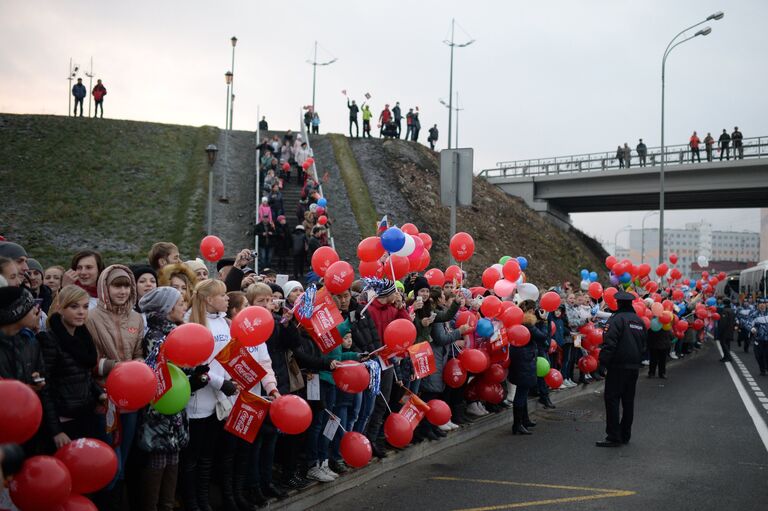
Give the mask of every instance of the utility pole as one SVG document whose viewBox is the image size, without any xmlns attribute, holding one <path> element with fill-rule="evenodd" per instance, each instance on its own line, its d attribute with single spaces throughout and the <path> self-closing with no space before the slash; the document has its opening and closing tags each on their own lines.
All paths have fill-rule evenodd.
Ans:
<svg viewBox="0 0 768 511">
<path fill-rule="evenodd" d="M 91 92 L 93 88 L 92 81 L 94 76 L 93 69 L 93 56 L 90 59 L 90 67 L 89 72 L 86 73 L 86 76 L 89 77 L 89 81 L 88 98 L 89 98 L 88 113 L 89 119 L 91 115 L 92 96 Z"/>
<path fill-rule="evenodd" d="M 228 129 L 231 130 L 232 129 L 233 109 L 233 105 L 235 96 L 234 91 L 234 74 L 235 52 L 235 47 L 237 43 L 237 39 L 234 35 L 231 39 L 232 49 L 232 61 L 230 70 L 232 74 L 231 80 L 231 84 L 229 104 L 229 114 Z"/>
<path fill-rule="evenodd" d="M 474 42 L 474 39 L 462 44 L 455 43 L 455 19 L 452 18 L 451 25 L 451 38 L 449 42 L 448 40 L 442 41 L 450 47 L 450 62 L 449 85 L 449 98 L 448 109 L 449 113 L 448 128 L 448 149 L 451 149 L 452 129 L 452 116 L 453 106 L 452 102 L 453 98 L 453 71 L 454 49 L 456 47 L 462 48 L 468 46 Z"/>
</svg>

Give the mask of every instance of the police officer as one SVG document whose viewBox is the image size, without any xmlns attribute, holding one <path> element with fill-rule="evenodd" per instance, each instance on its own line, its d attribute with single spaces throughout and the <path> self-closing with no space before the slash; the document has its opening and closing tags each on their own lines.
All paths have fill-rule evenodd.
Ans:
<svg viewBox="0 0 768 511">
<path fill-rule="evenodd" d="M 736 316 L 738 335 L 737 340 L 740 347 L 743 342 L 744 353 L 750 352 L 749 351 L 750 338 L 751 332 L 750 333 L 752 323 L 756 314 L 756 311 L 751 305 L 746 298 L 738 310 Z"/>
<path fill-rule="evenodd" d="M 604 341 L 599 357 L 601 376 L 606 374 L 605 381 L 604 397 L 606 412 L 606 440 L 596 442 L 597 447 L 617 447 L 630 441 L 636 383 L 647 343 L 647 334 L 644 323 L 635 312 L 631 304 L 635 296 L 626 292 L 620 292 L 615 295 L 619 307 L 608 321 L 605 328 Z"/>
<path fill-rule="evenodd" d="M 766 376 L 768 373 L 768 299 L 761 297 L 758 301 L 758 305 L 751 328 L 751 332 L 754 336 L 755 354 L 759 367 L 761 376 Z"/>
<path fill-rule="evenodd" d="M 724 362 L 731 361 L 730 346 L 736 327 L 736 320 L 734 312 L 731 306 L 731 302 L 727 297 L 723 301 L 723 306 L 720 312 L 720 318 L 717 324 L 717 336 L 720 342 L 724 356 L 720 359 L 720 362 Z"/>
</svg>

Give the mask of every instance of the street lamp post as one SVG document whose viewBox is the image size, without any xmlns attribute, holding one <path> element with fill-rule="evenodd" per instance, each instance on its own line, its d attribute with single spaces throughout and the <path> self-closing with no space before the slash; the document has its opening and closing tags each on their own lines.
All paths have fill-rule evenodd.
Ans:
<svg viewBox="0 0 768 511">
<path fill-rule="evenodd" d="M 621 232 L 625 232 L 633 227 L 631 225 L 627 225 L 622 228 L 616 232 L 614 240 L 614 254 L 615 256 L 618 251 L 618 246 L 617 242 L 618 236 Z"/>
<path fill-rule="evenodd" d="M 456 107 L 453 109 L 456 113 L 456 128 L 455 143 L 455 147 L 459 148 L 459 112 L 465 109 L 459 107 L 459 93 L 457 90 L 456 95 Z M 447 108 L 450 108 L 448 103 L 441 99 L 438 99 L 440 103 Z"/>
<path fill-rule="evenodd" d="M 643 218 L 641 224 L 641 232 L 642 230 L 641 239 L 641 254 L 640 263 L 645 262 L 644 255 L 645 237 L 644 224 L 646 219 L 655 214 L 658 214 L 658 211 L 652 211 L 647 213 Z"/>
<path fill-rule="evenodd" d="M 91 93 L 93 89 L 92 80 L 94 76 L 93 69 L 93 59 L 91 56 L 90 61 L 90 65 L 89 72 L 85 73 L 89 80 L 89 84 L 88 95 L 89 99 L 88 112 L 88 116 L 90 119 L 91 113 L 92 97 Z"/>
<path fill-rule="evenodd" d="M 316 71 L 318 66 L 328 66 L 339 60 L 335 57 L 328 61 L 318 62 L 317 57 L 317 52 L 318 44 L 316 40 L 314 43 L 314 56 L 313 60 L 307 60 L 307 62 L 313 66 L 312 94 L 312 101 L 311 105 L 313 114 L 315 111 L 316 85 Z"/>
<path fill-rule="evenodd" d="M 228 124 L 225 124 L 224 135 L 224 169 L 222 173 L 222 178 L 223 182 L 222 187 L 222 195 L 220 198 L 220 202 L 228 202 L 227 189 L 228 159 L 228 142 L 230 129 L 229 129 Z M 232 111 L 229 110 L 230 104 L 230 92 L 233 79 L 233 74 L 230 70 L 225 73 L 225 79 L 227 86 L 227 101 L 228 113 Z"/>
<path fill-rule="evenodd" d="M 213 166 L 216 160 L 218 149 L 215 144 L 209 144 L 205 149 L 209 166 L 209 180 L 208 187 L 209 185 L 208 198 L 208 211 L 207 234 L 212 235 L 212 218 L 213 210 L 212 206 L 213 194 Z"/>
<path fill-rule="evenodd" d="M 229 120 L 228 129 L 231 130 L 232 128 L 233 109 L 234 97 L 234 74 L 235 52 L 235 47 L 237 43 L 237 38 L 233 36 L 231 39 L 232 50 L 231 77 L 230 82 L 231 86 L 230 93 L 231 95 L 229 101 Z"/>
<path fill-rule="evenodd" d="M 446 40 L 442 41 L 450 47 L 450 63 L 449 86 L 449 99 L 448 110 L 449 114 L 448 127 L 448 149 L 451 149 L 452 127 L 452 115 L 453 107 L 452 103 L 453 93 L 453 71 L 454 49 L 455 47 L 462 48 L 470 45 L 476 40 L 472 39 L 465 43 L 461 44 L 455 43 L 454 39 L 455 31 L 455 19 L 452 19 L 451 26 L 451 37 L 450 41 Z"/>
<path fill-rule="evenodd" d="M 721 11 L 712 14 L 705 19 L 679 32 L 670 42 L 665 49 L 662 61 L 661 128 L 661 150 L 660 173 L 660 178 L 659 237 L 659 262 L 664 261 L 664 206 L 665 208 L 664 185 L 665 147 L 665 142 L 664 138 L 665 132 L 665 69 L 666 60 L 672 50 L 681 44 L 690 40 L 698 36 L 705 36 L 711 33 L 711 27 L 706 27 L 698 31 L 693 35 L 678 41 L 678 38 L 686 32 L 710 20 L 719 20 L 723 18 L 725 14 Z"/>
</svg>

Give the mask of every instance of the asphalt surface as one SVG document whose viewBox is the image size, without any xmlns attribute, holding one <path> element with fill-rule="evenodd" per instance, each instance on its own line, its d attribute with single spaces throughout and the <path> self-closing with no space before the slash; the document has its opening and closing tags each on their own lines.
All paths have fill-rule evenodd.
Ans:
<svg viewBox="0 0 768 511">
<path fill-rule="evenodd" d="M 594 441 L 604 438 L 604 416 L 602 394 L 593 393 L 567 401 L 551 412 L 537 411 L 534 418 L 539 423 L 531 437 L 513 436 L 507 426 L 382 476 L 327 501 L 315 509 L 388 510 L 407 505 L 407 509 L 494 510 L 523 508 L 580 510 L 607 509 L 638 510 L 768 510 L 768 454 L 754 424 L 714 344 L 710 341 L 700 352 L 668 367 L 667 380 L 647 379 L 642 370 L 638 385 L 632 441 L 628 446 L 612 449 L 594 447 Z M 735 361 L 733 366 L 763 421 L 768 421 L 768 412 L 755 387 L 768 391 L 768 377 L 760 377 L 753 354 L 734 351 L 747 372 L 754 380 L 754 386 Z"/>
</svg>

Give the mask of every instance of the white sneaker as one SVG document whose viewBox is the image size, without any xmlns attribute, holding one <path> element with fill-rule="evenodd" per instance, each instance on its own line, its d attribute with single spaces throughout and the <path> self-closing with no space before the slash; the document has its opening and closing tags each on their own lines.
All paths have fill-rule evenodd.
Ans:
<svg viewBox="0 0 768 511">
<path fill-rule="evenodd" d="M 569 379 L 567 380 L 566 380 L 568 388 L 572 388 L 577 386 L 577 384 L 571 380 Z"/>
<path fill-rule="evenodd" d="M 450 423 L 446 423 L 437 427 L 439 429 L 444 432 L 448 432 L 453 430 L 452 429 L 449 424 Z"/>
<path fill-rule="evenodd" d="M 650 363 L 649 360 L 644 360 L 641 362 L 643 366 L 649 366 Z"/>
<path fill-rule="evenodd" d="M 679 358 L 675 352 L 674 351 L 669 354 L 670 358 L 674 360 L 678 360 Z"/>
<path fill-rule="evenodd" d="M 474 402 L 467 406 L 466 413 L 473 416 L 480 417 L 484 415 L 485 415 L 481 409 L 480 410 L 479 402 Z"/>
<path fill-rule="evenodd" d="M 480 409 L 483 413 L 483 415 L 489 415 L 490 413 L 485 407 L 483 402 L 478 402 L 478 404 Z"/>
<path fill-rule="evenodd" d="M 451 421 L 450 420 L 447 424 L 450 428 L 452 430 L 456 430 L 460 429 L 460 426 L 456 424 Z"/>
<path fill-rule="evenodd" d="M 326 473 L 321 467 L 320 465 L 314 465 L 308 470 L 306 478 L 309 479 L 321 482 L 331 482 L 335 480 L 335 478 Z"/>
<path fill-rule="evenodd" d="M 338 478 L 339 476 L 340 475 L 336 473 L 330 469 L 328 460 L 325 460 L 320 467 L 321 470 L 334 480 Z"/>
</svg>

